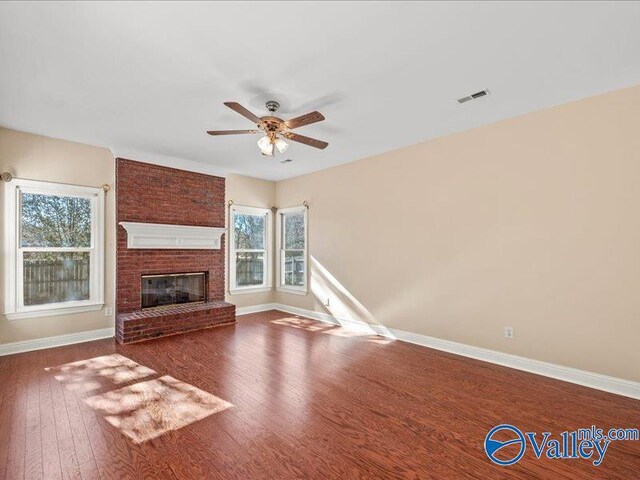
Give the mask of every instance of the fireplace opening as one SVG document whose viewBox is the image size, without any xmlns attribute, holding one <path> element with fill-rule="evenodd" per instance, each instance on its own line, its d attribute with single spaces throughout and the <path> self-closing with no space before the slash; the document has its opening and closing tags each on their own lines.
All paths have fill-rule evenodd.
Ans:
<svg viewBox="0 0 640 480">
<path fill-rule="evenodd" d="M 185 273 L 181 274 L 143 275 L 141 279 L 141 309 L 160 307 L 189 303 L 203 303 L 205 300 L 205 273 Z"/>
</svg>

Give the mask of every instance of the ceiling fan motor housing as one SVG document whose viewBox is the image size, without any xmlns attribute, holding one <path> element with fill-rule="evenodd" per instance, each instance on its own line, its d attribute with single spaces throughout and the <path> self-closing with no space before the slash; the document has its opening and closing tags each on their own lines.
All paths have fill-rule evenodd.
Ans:
<svg viewBox="0 0 640 480">
<path fill-rule="evenodd" d="M 276 139 L 278 133 L 283 133 L 286 129 L 285 125 L 283 120 L 273 115 L 280 108 L 280 104 L 277 101 L 271 100 L 266 102 L 266 108 L 272 115 L 261 117 L 262 123 L 258 127 L 263 129 L 272 140 Z"/>
</svg>

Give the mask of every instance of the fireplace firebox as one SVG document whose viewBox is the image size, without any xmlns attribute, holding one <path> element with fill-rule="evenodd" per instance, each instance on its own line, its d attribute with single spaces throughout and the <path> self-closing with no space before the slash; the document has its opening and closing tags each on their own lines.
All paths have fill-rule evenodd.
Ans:
<svg viewBox="0 0 640 480">
<path fill-rule="evenodd" d="M 141 305 L 142 309 L 162 307 L 191 303 L 202 303 L 206 301 L 206 282 L 205 273 L 181 273 L 177 274 L 147 275 L 142 275 L 141 280 Z"/>
</svg>

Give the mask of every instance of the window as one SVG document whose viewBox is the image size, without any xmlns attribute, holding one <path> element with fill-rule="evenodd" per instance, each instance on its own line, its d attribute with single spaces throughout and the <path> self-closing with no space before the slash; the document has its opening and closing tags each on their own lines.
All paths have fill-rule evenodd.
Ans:
<svg viewBox="0 0 640 480">
<path fill-rule="evenodd" d="M 230 223 L 231 227 L 230 252 L 230 290 L 232 294 L 245 293 L 254 293 L 258 291 L 266 291 L 271 289 L 271 269 L 270 265 L 271 235 L 271 211 L 267 209 L 250 207 L 232 206 Z"/>
<path fill-rule="evenodd" d="M 8 255 L 5 276 L 5 315 L 11 320 L 16 319 L 102 309 L 104 296 L 103 285 L 104 254 L 103 249 L 104 193 L 102 189 L 16 179 L 5 185 L 5 242 Z"/>
<path fill-rule="evenodd" d="M 279 210 L 277 223 L 279 258 L 278 289 L 295 293 L 305 294 L 307 290 L 307 208 L 303 206 Z"/>
</svg>

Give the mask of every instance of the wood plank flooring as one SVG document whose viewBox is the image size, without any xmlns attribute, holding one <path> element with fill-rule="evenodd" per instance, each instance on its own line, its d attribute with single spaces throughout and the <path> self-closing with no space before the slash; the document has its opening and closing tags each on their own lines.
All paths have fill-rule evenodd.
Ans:
<svg viewBox="0 0 640 480">
<path fill-rule="evenodd" d="M 483 450 L 484 435 L 495 425 L 508 422 L 524 430 L 560 432 L 590 426 L 640 428 L 640 401 L 637 401 L 397 341 L 359 334 L 280 312 L 273 311 L 239 317 L 237 324 L 126 346 L 105 340 L 9 356 L 0 357 L 0 478 L 11 479 L 365 479 L 640 479 L 640 442 L 613 442 L 599 468 L 584 460 L 537 460 L 529 450 L 518 464 L 504 468 L 490 463 Z"/>
</svg>

